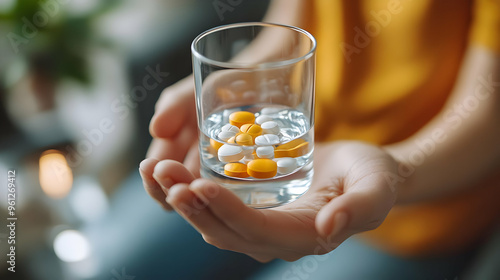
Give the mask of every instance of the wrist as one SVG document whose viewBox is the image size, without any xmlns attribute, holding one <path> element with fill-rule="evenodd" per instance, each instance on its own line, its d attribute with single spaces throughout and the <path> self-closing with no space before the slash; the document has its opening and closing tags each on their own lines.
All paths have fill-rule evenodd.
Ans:
<svg viewBox="0 0 500 280">
<path fill-rule="evenodd" d="M 383 147 L 383 148 L 394 160 L 397 166 L 396 171 L 392 173 L 387 174 L 386 179 L 389 185 L 394 188 L 397 193 L 397 198 L 395 204 L 405 204 L 413 201 L 414 199 L 412 194 L 414 183 L 416 179 L 417 175 L 417 165 L 412 163 L 404 149 L 402 145 L 391 145 Z"/>
</svg>

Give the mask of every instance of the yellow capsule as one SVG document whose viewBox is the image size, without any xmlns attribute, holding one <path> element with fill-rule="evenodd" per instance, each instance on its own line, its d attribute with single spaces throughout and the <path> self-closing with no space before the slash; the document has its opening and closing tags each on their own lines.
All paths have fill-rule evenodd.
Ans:
<svg viewBox="0 0 500 280">
<path fill-rule="evenodd" d="M 231 138 L 227 140 L 227 143 L 232 144 L 236 144 L 236 139 L 235 141 L 236 137 L 237 136 L 235 136 L 231 137 Z"/>
<path fill-rule="evenodd" d="M 230 124 L 238 127 L 239 129 L 242 125 L 247 124 L 253 124 L 255 120 L 255 118 L 254 114 L 246 111 L 237 111 L 239 112 L 234 112 L 229 116 L 229 120 Z"/>
<path fill-rule="evenodd" d="M 255 124 L 245 124 L 241 126 L 240 131 L 243 133 L 247 133 L 249 134 L 254 138 L 262 134 L 262 129 L 259 125 Z"/>
<path fill-rule="evenodd" d="M 251 161 L 250 161 L 247 166 L 247 173 L 251 176 L 255 178 L 261 179 L 265 179 L 274 177 L 277 173 L 277 163 L 274 161 L 270 159 L 255 159 Z"/>
<path fill-rule="evenodd" d="M 210 139 L 210 144 L 212 148 L 216 151 L 218 151 L 218 150 L 223 144 L 213 139 Z"/>
<path fill-rule="evenodd" d="M 245 164 L 241 163 L 227 163 L 224 167 L 224 173 L 230 177 L 245 178 L 249 177 L 248 173 L 247 172 L 247 167 Z"/>
<path fill-rule="evenodd" d="M 303 139 L 299 138 L 291 141 L 285 144 L 279 146 L 275 149 L 274 154 L 275 158 L 288 157 L 299 157 L 305 155 L 308 151 L 308 142 L 307 142 Z"/>
<path fill-rule="evenodd" d="M 249 146 L 254 145 L 253 139 L 251 135 L 247 133 L 242 133 L 238 135 L 237 135 L 235 139 L 236 143 L 239 145 Z"/>
</svg>

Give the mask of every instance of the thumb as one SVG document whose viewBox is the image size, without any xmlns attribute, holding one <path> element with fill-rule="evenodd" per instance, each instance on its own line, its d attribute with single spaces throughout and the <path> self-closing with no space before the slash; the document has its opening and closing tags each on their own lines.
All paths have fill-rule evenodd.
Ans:
<svg viewBox="0 0 500 280">
<path fill-rule="evenodd" d="M 381 224 L 392 207 L 395 200 L 395 195 L 387 185 L 386 181 L 379 175 L 376 174 L 366 177 L 355 183 L 355 186 L 343 187 L 348 190 L 341 195 L 333 199 L 323 207 L 321 208 L 316 217 L 316 228 L 319 234 L 325 237 L 337 235 L 342 232 L 348 231 L 352 233 L 356 233 L 375 229 Z"/>
</svg>

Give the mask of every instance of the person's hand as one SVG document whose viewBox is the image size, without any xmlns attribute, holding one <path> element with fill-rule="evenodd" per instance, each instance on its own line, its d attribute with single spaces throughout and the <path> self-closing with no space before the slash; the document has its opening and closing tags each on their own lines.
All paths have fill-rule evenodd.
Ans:
<svg viewBox="0 0 500 280">
<path fill-rule="evenodd" d="M 142 162 L 139 169 L 142 177 L 144 186 L 147 192 L 167 210 L 173 210 L 165 200 L 168 189 L 162 189 L 153 177 L 153 168 L 159 160 L 169 159 L 182 162 L 194 175 L 199 173 L 198 135 L 196 122 L 195 101 L 193 81 L 191 75 L 176 84 L 165 89 L 156 104 L 155 113 L 150 124 L 150 132 L 153 138 L 147 157 L 150 160 Z"/>
<path fill-rule="evenodd" d="M 262 262 L 269 261 L 276 258 L 292 261 L 311 254 L 323 254 L 332 250 L 351 235 L 376 228 L 380 225 L 395 202 L 397 187 L 387 180 L 392 175 L 397 173 L 397 164 L 390 155 L 378 147 L 358 142 L 336 142 L 326 145 L 316 145 L 314 157 L 315 174 L 310 190 L 295 202 L 271 209 L 253 209 L 243 204 L 241 200 L 230 191 L 207 179 L 199 179 L 183 165 L 176 161 L 168 160 L 158 161 L 148 159 L 144 161 L 154 169 L 153 176 L 158 184 L 165 192 L 166 199 L 172 207 L 201 233 L 205 241 L 219 248 L 244 253 Z"/>
<path fill-rule="evenodd" d="M 155 179 L 153 171 L 158 161 L 168 159 L 184 163 L 185 167 L 191 172 L 194 177 L 199 177 L 200 167 L 198 145 L 198 133 L 196 116 L 194 86 L 193 77 L 190 76 L 165 89 L 155 106 L 155 113 L 150 124 L 150 132 L 153 137 L 147 156 L 147 160 L 142 162 L 139 169 L 146 191 L 167 210 L 173 210 L 165 199 L 169 189 L 162 189 Z M 203 83 L 203 94 L 210 98 L 200 100 L 201 103 L 210 102 L 211 107 L 217 108 L 230 104 L 241 106 L 257 102 L 256 98 L 272 98 L 275 102 L 284 103 L 287 96 L 292 102 L 297 95 L 291 94 L 286 95 L 281 91 L 274 90 L 278 88 L 290 88 L 290 74 L 270 69 L 258 72 L 259 75 L 252 74 L 247 71 L 229 70 L 217 71 L 207 76 Z M 274 83 L 266 84 L 258 78 L 261 74 Z M 259 96 L 254 93 L 261 92 Z"/>
</svg>

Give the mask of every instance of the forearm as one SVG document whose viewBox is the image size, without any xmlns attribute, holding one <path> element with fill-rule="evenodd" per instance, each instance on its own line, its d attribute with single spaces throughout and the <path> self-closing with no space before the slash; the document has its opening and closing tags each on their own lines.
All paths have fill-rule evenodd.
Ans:
<svg viewBox="0 0 500 280">
<path fill-rule="evenodd" d="M 427 125 L 412 137 L 402 142 L 385 147 L 390 154 L 401 163 L 398 174 L 390 174 L 388 178 L 393 183 L 400 183 L 398 203 L 402 203 L 430 199 L 458 191 L 476 185 L 483 178 L 500 169 L 500 56 L 482 48 L 471 46 L 467 53 L 456 85 L 451 97 L 441 112 Z"/>
</svg>

